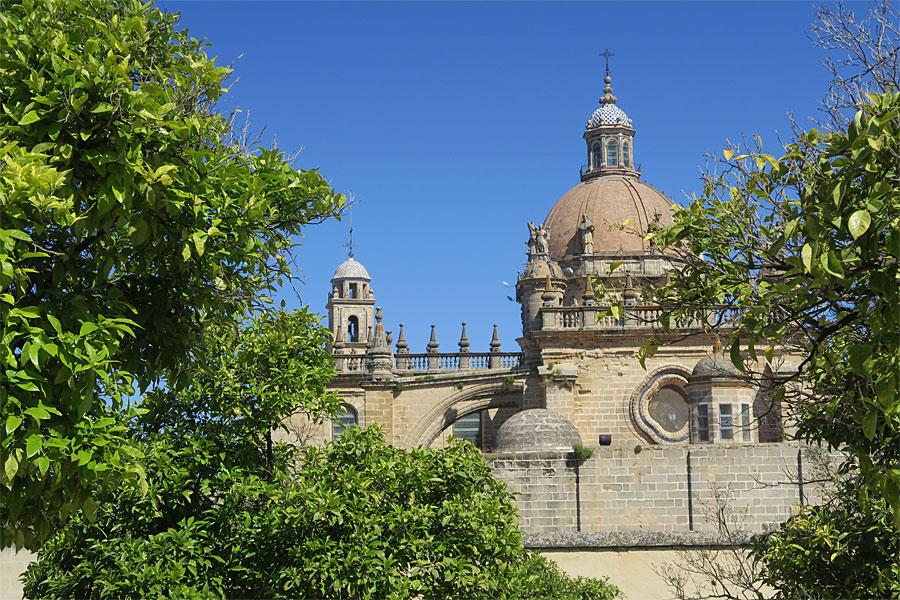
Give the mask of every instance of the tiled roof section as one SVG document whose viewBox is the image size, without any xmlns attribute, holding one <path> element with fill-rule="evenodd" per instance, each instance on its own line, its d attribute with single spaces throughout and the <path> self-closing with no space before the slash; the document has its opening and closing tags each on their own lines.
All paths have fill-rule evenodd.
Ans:
<svg viewBox="0 0 900 600">
<path fill-rule="evenodd" d="M 367 271 L 363 265 L 350 257 L 343 263 L 336 270 L 332 280 L 353 279 L 371 281 L 371 279 Z"/>
<path fill-rule="evenodd" d="M 568 255 L 581 254 L 581 242 L 577 227 L 583 214 L 587 214 L 594 224 L 593 253 L 636 253 L 650 251 L 649 245 L 638 235 L 632 232 L 646 233 L 649 225 L 657 220 L 660 226 L 672 225 L 672 202 L 658 190 L 632 176 L 624 175 L 604 175 L 583 182 L 571 189 L 557 201 L 545 220 L 550 229 L 549 247 L 551 259 L 558 260 Z M 632 225 L 626 225 L 627 231 L 612 229 L 610 225 L 622 224 L 630 219 Z"/>
<path fill-rule="evenodd" d="M 620 109 L 614 104 L 603 104 L 601 107 L 594 111 L 588 123 L 588 127 L 594 127 L 602 125 L 623 125 L 628 127 L 632 127 L 632 122 L 625 112 Z"/>
</svg>

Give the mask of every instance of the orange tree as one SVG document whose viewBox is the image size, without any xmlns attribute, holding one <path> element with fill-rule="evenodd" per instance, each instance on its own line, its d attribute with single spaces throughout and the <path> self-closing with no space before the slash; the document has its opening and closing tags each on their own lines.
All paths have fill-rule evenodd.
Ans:
<svg viewBox="0 0 900 600">
<path fill-rule="evenodd" d="M 323 448 L 297 448 L 270 435 L 298 407 L 311 414 L 335 414 L 338 399 L 324 390 L 333 373 L 331 358 L 322 348 L 329 335 L 306 310 L 258 317 L 244 327 L 210 328 L 195 359 L 179 366 L 179 389 L 157 389 L 145 395 L 142 414 L 133 422 L 132 441 L 146 455 L 148 492 L 125 486 L 99 505 L 92 522 L 82 515 L 44 543 L 25 577 L 25 593 L 30 598 L 214 597 L 293 598 L 466 598 L 479 597 L 570 600 L 613 600 L 618 589 L 600 580 L 568 577 L 549 561 L 524 549 L 513 499 L 474 446 L 458 439 L 447 448 L 405 450 L 387 445 L 379 428 L 351 428 Z"/>
<path fill-rule="evenodd" d="M 852 590 L 851 596 L 887 597 L 900 593 L 900 572 L 896 560 L 900 530 L 900 231 L 900 92 L 890 89 L 867 95 L 844 131 L 825 133 L 814 130 L 800 134 L 780 159 L 755 150 L 737 156 L 734 148 L 725 149 L 724 172 L 707 177 L 703 196 L 675 213 L 674 224 L 650 235 L 670 251 L 682 254 L 683 263 L 672 271 L 670 284 L 649 292 L 664 308 L 664 322 L 692 319 L 708 322 L 708 308 L 716 305 L 735 315 L 729 353 L 736 367 L 775 387 L 775 398 L 792 414 L 799 439 L 844 451 L 847 460 L 839 467 L 837 489 L 826 506 L 806 509 L 759 547 L 767 567 L 766 580 L 789 596 L 835 597 Z M 786 348 L 797 362 L 779 365 L 779 348 Z M 643 348 L 643 356 L 654 353 L 657 344 L 651 338 Z M 765 372 L 752 372 L 760 362 Z"/>
<path fill-rule="evenodd" d="M 286 256 L 302 226 L 336 213 L 344 201 L 318 173 L 293 169 L 279 149 L 254 146 L 215 108 L 230 70 L 207 58 L 203 44 L 177 28 L 177 16 L 136 0 L 28 0 L 3 2 L 0 11 L 0 87 L 4 101 L 0 113 L 0 297 L 2 384 L 0 391 L 0 507 L 2 544 L 35 548 L 59 521 L 83 509 L 90 519 L 96 510 L 97 480 L 146 484 L 137 449 L 124 438 L 133 386 L 146 387 L 193 351 L 206 324 L 243 313 L 288 272 Z"/>
</svg>

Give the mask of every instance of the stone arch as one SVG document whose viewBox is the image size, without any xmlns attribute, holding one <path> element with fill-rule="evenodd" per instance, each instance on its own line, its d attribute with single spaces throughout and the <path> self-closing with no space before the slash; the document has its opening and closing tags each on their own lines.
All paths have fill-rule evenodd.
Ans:
<svg viewBox="0 0 900 600">
<path fill-rule="evenodd" d="M 490 408 L 501 408 L 516 407 L 521 408 L 525 383 L 517 382 L 510 384 L 503 382 L 480 384 L 466 387 L 439 402 L 428 411 L 417 425 L 407 436 L 406 443 L 407 447 L 428 447 L 440 434 L 448 426 L 458 419 L 469 414 Z"/>
<path fill-rule="evenodd" d="M 680 365 L 667 365 L 656 369 L 645 377 L 636 387 L 630 397 L 627 410 L 631 418 L 630 423 L 638 436 L 653 444 L 685 443 L 689 441 L 690 418 L 678 432 L 668 432 L 652 419 L 648 411 L 649 403 L 655 394 L 663 388 L 668 387 L 681 388 L 687 400 L 686 387 L 691 372 Z"/>
</svg>

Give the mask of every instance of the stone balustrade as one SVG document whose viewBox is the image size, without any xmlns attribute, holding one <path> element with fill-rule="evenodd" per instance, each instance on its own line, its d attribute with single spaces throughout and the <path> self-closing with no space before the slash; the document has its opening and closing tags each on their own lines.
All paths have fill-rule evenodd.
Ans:
<svg viewBox="0 0 900 600">
<path fill-rule="evenodd" d="M 609 306 L 546 306 L 541 309 L 542 330 L 621 329 L 634 329 L 659 327 L 663 310 L 654 304 L 643 306 L 626 306 L 622 318 L 618 319 L 607 313 Z M 704 321 L 693 319 L 688 321 L 671 323 L 672 328 L 687 329 L 700 329 L 716 323 L 722 324 L 737 321 L 739 311 L 730 307 L 708 309 L 708 318 Z"/>
<path fill-rule="evenodd" d="M 452 353 L 394 353 L 395 371 L 399 373 L 408 372 L 446 372 L 476 370 L 509 370 L 522 366 L 523 352 L 483 352 L 479 353 L 461 352 Z M 340 373 L 367 373 L 366 354 L 334 353 L 336 371 Z"/>
</svg>

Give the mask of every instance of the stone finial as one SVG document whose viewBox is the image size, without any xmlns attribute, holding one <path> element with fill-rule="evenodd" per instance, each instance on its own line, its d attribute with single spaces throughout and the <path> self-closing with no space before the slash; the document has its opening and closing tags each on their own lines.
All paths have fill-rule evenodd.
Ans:
<svg viewBox="0 0 900 600">
<path fill-rule="evenodd" d="M 617 98 L 612 94 L 613 90 L 611 86 L 611 78 L 608 74 L 604 78 L 605 87 L 603 91 L 604 91 L 604 96 L 600 98 L 599 102 L 604 105 L 609 104 L 617 104 Z"/>
<path fill-rule="evenodd" d="M 371 339 L 369 347 L 366 353 L 367 368 L 370 379 L 378 381 L 389 379 L 394 365 L 391 349 L 386 339 L 383 324 L 382 308 L 376 308 L 376 325 L 374 335 Z"/>
<path fill-rule="evenodd" d="M 397 350 L 397 353 L 409 353 L 409 346 L 405 338 L 404 331 L 404 324 L 400 322 L 400 330 L 396 346 Z"/>
<path fill-rule="evenodd" d="M 458 343 L 459 348 L 461 352 L 469 352 L 470 343 L 467 337 L 466 326 L 466 322 L 462 322 L 462 328 L 461 337 Z"/>
<path fill-rule="evenodd" d="M 339 325 L 336 334 L 335 333 L 334 349 L 337 350 L 343 349 L 345 346 L 345 337 L 343 331 L 342 325 Z"/>
<path fill-rule="evenodd" d="M 493 324 L 493 335 L 492 339 L 490 343 L 491 352 L 500 352 L 501 346 L 501 342 L 499 338 L 498 332 L 498 328 L 497 324 Z"/>
<path fill-rule="evenodd" d="M 435 328 L 435 324 L 431 324 L 431 336 L 429 341 L 427 345 L 427 353 L 437 353 L 438 351 L 439 343 L 437 342 Z"/>
<path fill-rule="evenodd" d="M 546 277 L 544 290 L 541 296 L 542 301 L 542 306 L 549 307 L 556 305 L 556 294 L 552 286 L 552 285 L 549 273 Z"/>
<path fill-rule="evenodd" d="M 637 293 L 634 289 L 632 283 L 632 279 L 630 275 L 626 274 L 625 288 L 623 294 L 623 298 L 626 305 L 632 306 L 636 303 L 637 297 Z"/>
<path fill-rule="evenodd" d="M 377 348 L 389 348 L 389 346 L 385 336 L 385 332 L 382 321 L 383 321 L 382 307 L 377 307 L 375 316 L 376 320 L 376 325 L 374 334 L 371 338 L 372 347 Z"/>
<path fill-rule="evenodd" d="M 393 341 L 392 335 L 392 331 L 390 330 L 386 330 L 386 334 L 385 338 L 388 345 L 390 345 Z"/>
<path fill-rule="evenodd" d="M 716 336 L 712 349 L 714 354 L 724 354 L 724 348 L 719 337 L 720 336 Z"/>
<path fill-rule="evenodd" d="M 585 287 L 584 291 L 582 295 L 583 305 L 586 306 L 593 306 L 597 304 L 597 301 L 594 295 L 593 287 L 590 276 L 585 277 Z"/>
</svg>

